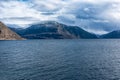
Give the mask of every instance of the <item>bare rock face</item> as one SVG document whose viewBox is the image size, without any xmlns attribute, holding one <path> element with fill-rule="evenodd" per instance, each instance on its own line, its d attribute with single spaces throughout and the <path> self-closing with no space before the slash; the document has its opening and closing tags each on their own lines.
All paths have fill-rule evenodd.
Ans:
<svg viewBox="0 0 120 80">
<path fill-rule="evenodd" d="M 24 39 L 17 34 L 11 30 L 5 25 L 1 22 L 0 23 L 0 40 L 22 40 Z"/>
</svg>

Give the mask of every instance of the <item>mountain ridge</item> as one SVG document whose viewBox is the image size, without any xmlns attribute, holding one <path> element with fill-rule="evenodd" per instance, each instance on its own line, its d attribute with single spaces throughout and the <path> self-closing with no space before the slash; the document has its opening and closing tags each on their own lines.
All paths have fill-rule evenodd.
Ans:
<svg viewBox="0 0 120 80">
<path fill-rule="evenodd" d="M 112 39 L 116 39 L 120 38 L 120 30 L 116 30 L 114 31 L 113 31 L 109 33 L 102 35 L 101 38 Z"/>
<path fill-rule="evenodd" d="M 44 21 L 39 23 L 33 24 L 30 26 L 26 28 L 15 28 L 9 27 L 10 29 L 14 31 L 21 36 L 28 39 L 116 39 L 120 38 L 120 30 L 115 30 L 108 33 L 102 35 L 98 35 L 93 33 L 91 33 L 77 26 L 70 26 L 60 23 L 59 23 L 55 21 Z"/>
</svg>

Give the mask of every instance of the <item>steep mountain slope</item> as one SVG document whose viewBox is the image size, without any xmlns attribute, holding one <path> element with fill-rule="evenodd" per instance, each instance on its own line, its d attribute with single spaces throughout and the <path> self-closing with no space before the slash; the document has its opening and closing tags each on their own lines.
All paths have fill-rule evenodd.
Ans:
<svg viewBox="0 0 120 80">
<path fill-rule="evenodd" d="M 112 38 L 120 38 L 120 30 L 115 30 L 117 31 L 113 31 L 107 34 L 101 36 L 101 38 L 109 38 L 107 39 Z"/>
<path fill-rule="evenodd" d="M 0 23 L 0 40 L 22 40 L 23 38 L 19 36 L 19 35 L 12 31 L 8 28 L 1 22 Z"/>
<path fill-rule="evenodd" d="M 81 39 L 79 38 L 84 39 L 90 39 L 97 38 L 97 36 L 86 31 L 76 26 L 68 26 L 63 24 L 57 23 L 59 22 L 49 21 L 45 21 L 47 22 L 42 22 L 38 24 L 31 25 L 31 26 L 25 29 L 14 29 L 10 28 L 13 30 L 23 37 L 29 39 Z"/>
</svg>

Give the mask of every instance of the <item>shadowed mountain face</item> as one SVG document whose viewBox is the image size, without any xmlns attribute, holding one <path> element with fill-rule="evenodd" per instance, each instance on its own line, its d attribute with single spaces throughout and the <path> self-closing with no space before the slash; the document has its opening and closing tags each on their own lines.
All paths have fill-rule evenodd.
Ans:
<svg viewBox="0 0 120 80">
<path fill-rule="evenodd" d="M 107 34 L 101 36 L 101 38 L 108 38 L 106 39 L 115 38 L 120 38 L 120 30 L 116 30 L 118 31 L 113 31 Z"/>
<path fill-rule="evenodd" d="M 12 31 L 8 28 L 1 22 L 0 23 L 0 40 L 20 40 L 24 39 L 19 36 L 19 35 Z"/>
<path fill-rule="evenodd" d="M 62 24 L 52 21 L 46 21 L 48 22 L 44 22 L 37 24 L 31 25 L 31 26 L 25 29 L 19 29 L 11 28 L 11 29 L 23 37 L 29 39 L 90 39 L 97 38 L 97 36 L 82 29 L 76 26 L 69 26 Z"/>
</svg>

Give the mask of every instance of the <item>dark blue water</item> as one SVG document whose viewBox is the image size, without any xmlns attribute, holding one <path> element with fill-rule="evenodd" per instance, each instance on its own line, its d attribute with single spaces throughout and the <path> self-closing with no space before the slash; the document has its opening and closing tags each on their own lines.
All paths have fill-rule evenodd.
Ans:
<svg viewBox="0 0 120 80">
<path fill-rule="evenodd" d="M 0 41 L 0 80 L 120 80 L 120 40 L 26 40 L 24 41 Z"/>
</svg>

